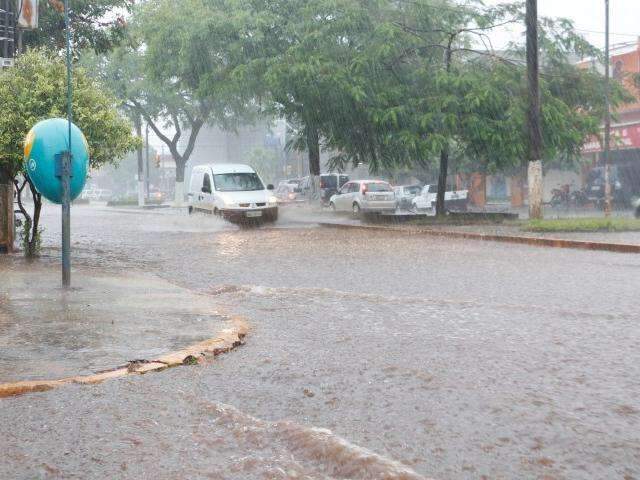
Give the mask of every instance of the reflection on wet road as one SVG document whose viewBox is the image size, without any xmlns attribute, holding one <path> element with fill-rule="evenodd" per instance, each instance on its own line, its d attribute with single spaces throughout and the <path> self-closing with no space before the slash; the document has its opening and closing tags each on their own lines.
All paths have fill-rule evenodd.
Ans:
<svg viewBox="0 0 640 480">
<path fill-rule="evenodd" d="M 0 478 L 19 471 L 17 478 L 29 478 L 51 470 L 63 477 L 102 478 L 417 478 L 413 473 L 441 479 L 513 478 L 635 478 L 640 476 L 640 443 L 637 434 L 640 417 L 640 328 L 637 324 L 638 256 L 428 238 L 384 232 L 338 231 L 299 226 L 283 217 L 281 228 L 241 229 L 209 217 L 109 213 L 77 208 L 75 220 L 76 263 L 86 268 L 117 271 L 126 265 L 152 272 L 178 285 L 210 295 L 221 308 L 248 316 L 253 328 L 245 347 L 204 367 L 174 369 L 166 373 L 1 401 L 0 422 L 8 462 L 0 467 Z M 55 220 L 48 216 L 45 246 L 57 241 Z M 57 261 L 58 251 L 50 248 L 44 261 Z"/>
</svg>

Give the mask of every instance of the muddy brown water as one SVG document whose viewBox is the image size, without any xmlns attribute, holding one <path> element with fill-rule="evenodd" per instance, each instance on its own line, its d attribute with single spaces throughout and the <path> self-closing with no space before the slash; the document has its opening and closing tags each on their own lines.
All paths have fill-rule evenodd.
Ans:
<svg viewBox="0 0 640 480">
<path fill-rule="evenodd" d="M 385 478 L 633 478 L 640 476 L 640 442 L 637 435 L 640 418 L 640 341 L 636 301 L 640 260 L 636 256 L 405 236 L 396 233 L 336 231 L 301 226 L 284 216 L 275 228 L 240 229 L 207 217 L 111 213 L 88 208 L 75 211 L 75 263 L 82 268 L 119 271 L 126 266 L 207 295 L 220 307 L 247 316 L 253 328 L 244 347 L 207 365 L 110 382 L 90 388 L 71 387 L 52 392 L 2 401 L 0 411 L 3 462 L 0 477 L 121 478 L 320 478 L 324 479 Z M 47 211 L 44 262 L 58 262 L 56 223 Z"/>
</svg>

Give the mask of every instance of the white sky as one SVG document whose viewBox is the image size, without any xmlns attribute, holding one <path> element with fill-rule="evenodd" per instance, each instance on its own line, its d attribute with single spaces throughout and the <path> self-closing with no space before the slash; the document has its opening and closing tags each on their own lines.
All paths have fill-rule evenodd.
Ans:
<svg viewBox="0 0 640 480">
<path fill-rule="evenodd" d="M 591 43 L 600 48 L 604 48 L 605 34 L 605 0 L 538 0 L 538 16 L 569 18 L 574 22 L 575 26 Z M 610 0 L 610 26 L 611 36 L 610 41 L 612 45 L 636 40 L 640 33 L 640 0 Z M 494 47 L 499 48 L 513 37 L 517 38 L 524 32 L 524 26 L 512 29 L 511 33 L 503 32 L 497 33 L 492 37 L 495 42 Z M 503 0 L 485 0 L 486 5 L 494 5 L 507 2 Z"/>
</svg>

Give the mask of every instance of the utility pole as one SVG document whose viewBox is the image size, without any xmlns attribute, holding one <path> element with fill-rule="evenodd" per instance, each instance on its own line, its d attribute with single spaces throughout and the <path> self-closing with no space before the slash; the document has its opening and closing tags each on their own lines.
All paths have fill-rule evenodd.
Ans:
<svg viewBox="0 0 640 480">
<path fill-rule="evenodd" d="M 529 199 L 529 218 L 534 219 L 539 219 L 543 217 L 542 204 L 543 185 L 542 164 L 542 139 L 541 116 L 541 103 L 539 83 L 538 21 L 537 8 L 537 0 L 527 0 L 526 4 L 527 74 L 528 78 L 529 96 L 528 126 L 529 134 L 528 175 Z"/>
<path fill-rule="evenodd" d="M 144 171 L 144 166 L 143 153 L 142 146 L 139 146 L 137 150 L 138 176 L 137 174 L 138 196 L 138 206 L 140 207 L 144 206 L 145 202 Z M 137 136 L 142 139 L 142 117 L 139 115 L 137 115 L 134 122 Z"/>
<path fill-rule="evenodd" d="M 149 160 L 149 125 L 147 122 L 146 127 L 146 141 L 145 139 L 146 172 L 145 178 L 146 186 L 145 191 L 147 201 L 149 198 L 149 179 L 150 175 Z"/>
<path fill-rule="evenodd" d="M 612 209 L 611 187 L 610 176 L 610 152 L 611 130 L 610 86 L 610 36 L 609 32 L 610 26 L 610 15 L 609 0 L 605 0 L 605 83 L 605 120 L 604 143 L 603 155 L 604 167 L 604 180 L 605 186 L 604 197 L 604 212 L 606 217 L 610 217 Z"/>
</svg>

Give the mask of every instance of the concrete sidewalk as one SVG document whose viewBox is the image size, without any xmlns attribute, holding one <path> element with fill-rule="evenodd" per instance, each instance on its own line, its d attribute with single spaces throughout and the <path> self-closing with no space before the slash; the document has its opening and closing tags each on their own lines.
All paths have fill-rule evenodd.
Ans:
<svg viewBox="0 0 640 480">
<path fill-rule="evenodd" d="M 55 379 L 71 376 L 87 375 L 125 365 L 138 360 L 142 363 L 159 358 L 168 352 L 181 349 L 214 337 L 229 324 L 229 318 L 222 313 L 211 297 L 198 294 L 171 284 L 154 276 L 125 271 L 120 275 L 102 275 L 77 269 L 73 273 L 73 288 L 67 292 L 60 287 L 60 273 L 58 268 L 44 265 L 39 262 L 28 262 L 16 256 L 0 257 L 0 383 L 30 380 Z"/>
<path fill-rule="evenodd" d="M 517 236 L 534 238 L 541 238 L 571 240 L 589 242 L 621 244 L 640 245 L 640 232 L 636 231 L 620 232 L 541 232 L 524 231 L 519 225 L 501 224 L 494 225 L 436 225 L 425 227 L 434 230 L 444 230 L 449 231 L 474 233 L 486 235 Z"/>
</svg>

